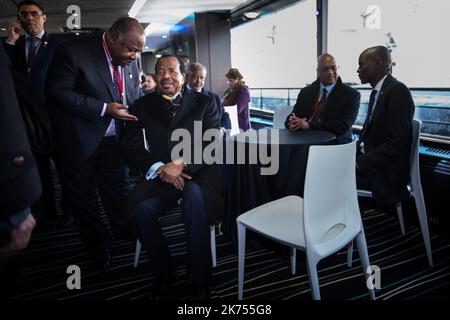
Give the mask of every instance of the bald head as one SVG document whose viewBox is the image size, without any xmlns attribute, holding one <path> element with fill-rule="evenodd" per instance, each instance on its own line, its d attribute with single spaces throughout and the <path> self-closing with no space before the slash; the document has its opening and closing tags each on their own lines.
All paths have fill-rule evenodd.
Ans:
<svg viewBox="0 0 450 320">
<path fill-rule="evenodd" d="M 205 83 L 207 71 L 206 67 L 203 64 L 199 63 L 191 63 L 188 67 L 186 72 L 187 80 L 189 87 L 194 90 L 200 92 L 203 88 Z"/>
<path fill-rule="evenodd" d="M 390 52 L 386 47 L 382 46 L 375 46 L 367 49 L 362 52 L 359 58 L 359 67 L 357 71 L 362 83 L 370 83 L 374 87 L 386 74 L 390 73 L 391 67 L 392 62 Z"/>
<path fill-rule="evenodd" d="M 333 56 L 327 53 L 326 53 L 319 56 L 318 59 L 317 71 L 320 80 L 323 85 L 327 85 L 334 84 L 337 80 L 338 76 L 337 72 L 337 68 L 335 60 Z"/>
</svg>

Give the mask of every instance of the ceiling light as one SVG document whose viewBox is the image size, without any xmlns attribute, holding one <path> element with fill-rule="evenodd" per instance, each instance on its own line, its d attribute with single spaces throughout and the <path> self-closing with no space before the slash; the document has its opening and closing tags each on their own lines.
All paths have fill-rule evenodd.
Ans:
<svg viewBox="0 0 450 320">
<path fill-rule="evenodd" d="M 253 19 L 257 18 L 260 14 L 260 12 L 255 12 L 252 11 L 244 13 L 244 16 L 249 19 Z"/>
<path fill-rule="evenodd" d="M 0 30 L 4 31 L 8 30 L 5 28 L 0 28 Z"/>
<path fill-rule="evenodd" d="M 163 35 L 162 38 L 165 39 L 168 37 L 167 35 Z M 5 30 L 6 30 L 6 29 L 5 28 Z"/>
<path fill-rule="evenodd" d="M 160 58 L 163 56 L 160 54 L 156 54 L 155 57 L 159 59 Z"/>
<path fill-rule="evenodd" d="M 136 17 L 139 12 L 145 4 L 148 1 L 146 0 L 135 0 L 135 1 L 132 6 L 129 12 L 128 11 L 128 16 L 134 18 Z"/>
<path fill-rule="evenodd" d="M 168 32 L 173 25 L 164 23 L 156 22 L 152 23 L 150 23 L 145 29 L 145 35 L 148 36 L 152 33 L 157 31 Z"/>
</svg>

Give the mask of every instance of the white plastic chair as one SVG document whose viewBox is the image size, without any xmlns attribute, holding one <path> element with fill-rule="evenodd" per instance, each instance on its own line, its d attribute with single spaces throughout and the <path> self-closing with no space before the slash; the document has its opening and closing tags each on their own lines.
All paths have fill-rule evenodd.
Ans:
<svg viewBox="0 0 450 320">
<path fill-rule="evenodd" d="M 230 118 L 231 126 L 231 130 L 230 135 L 235 135 L 240 133 L 238 119 L 237 105 L 234 105 L 230 106 L 224 106 L 224 111 L 228 113 Z"/>
<path fill-rule="evenodd" d="M 428 224 L 427 215 L 421 183 L 419 164 L 419 154 L 420 134 L 421 122 L 418 120 L 413 120 L 412 133 L 412 142 L 410 160 L 410 175 L 411 181 L 408 187 L 409 194 L 414 198 L 416 206 L 421 229 L 425 245 L 428 262 L 432 268 L 433 264 L 431 245 Z M 401 201 L 396 204 L 397 213 L 402 234 L 405 235 L 405 229 Z M 372 192 L 367 190 L 358 190 L 358 196 L 363 197 L 373 197 Z M 351 261 L 351 257 L 349 257 L 349 261 Z"/>
<path fill-rule="evenodd" d="M 217 263 L 216 258 L 216 247 L 215 230 L 216 226 L 211 224 L 210 229 L 210 236 L 211 246 L 212 266 L 215 267 Z M 142 245 L 138 238 L 136 241 L 135 255 L 134 260 L 134 267 L 137 268 L 139 262 L 139 258 L 142 246 Z M 219 231 L 220 234 L 220 224 L 218 225 Z"/>
<path fill-rule="evenodd" d="M 277 107 L 274 113 L 273 122 L 273 128 L 276 129 L 284 129 L 285 127 L 285 122 L 288 116 L 293 110 L 293 108 L 289 106 L 288 107 L 284 106 L 280 106 L 278 107 Z"/>
<path fill-rule="evenodd" d="M 310 147 L 305 180 L 304 198 L 296 196 L 288 196 L 268 203 L 253 209 L 241 215 L 236 219 L 238 231 L 238 300 L 243 298 L 245 248 L 246 228 L 250 229 L 261 235 L 291 247 L 292 254 L 298 249 L 306 252 L 307 264 L 313 299 L 320 300 L 318 276 L 316 267 L 319 261 L 345 247 L 356 238 L 357 245 L 366 282 L 371 274 L 368 252 L 358 204 L 356 190 L 355 163 L 355 141 L 346 145 L 316 146 Z M 375 299 L 374 289 L 369 289 L 370 298 Z"/>
</svg>

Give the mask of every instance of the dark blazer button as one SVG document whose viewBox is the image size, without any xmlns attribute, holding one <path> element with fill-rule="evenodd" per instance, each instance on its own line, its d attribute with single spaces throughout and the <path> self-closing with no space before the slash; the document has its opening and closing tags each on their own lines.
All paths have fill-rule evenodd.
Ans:
<svg viewBox="0 0 450 320">
<path fill-rule="evenodd" d="M 23 156 L 17 156 L 15 157 L 14 157 L 13 161 L 14 165 L 19 166 L 23 165 L 23 164 L 25 160 Z"/>
</svg>

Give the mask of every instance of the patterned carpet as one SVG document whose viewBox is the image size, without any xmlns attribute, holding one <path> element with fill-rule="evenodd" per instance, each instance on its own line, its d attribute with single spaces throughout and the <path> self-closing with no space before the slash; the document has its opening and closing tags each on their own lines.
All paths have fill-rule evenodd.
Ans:
<svg viewBox="0 0 450 320">
<path fill-rule="evenodd" d="M 149 271 L 150 262 L 143 251 L 138 268 L 133 268 L 134 244 L 126 241 L 114 241 L 112 250 L 113 256 L 113 267 L 105 272 L 95 269 L 82 244 L 74 224 L 65 227 L 57 223 L 51 223 L 39 227 L 34 233 L 28 249 L 10 261 L 17 272 L 16 284 L 8 298 L 12 301 L 68 301 L 72 302 L 97 300 L 112 301 L 144 301 L 152 299 L 153 278 Z M 413 212 L 405 213 L 407 234 L 401 235 L 397 219 L 381 210 L 371 208 L 370 204 L 362 203 L 363 218 L 371 264 L 381 268 L 381 288 L 375 292 L 378 300 L 449 299 L 450 268 L 450 241 L 430 231 L 435 267 L 428 266 L 421 234 Z M 303 251 L 297 254 L 297 275 L 290 275 L 288 250 L 278 245 L 250 236 L 251 240 L 247 247 L 244 293 L 244 299 L 285 300 L 312 300 Z M 356 251 L 353 256 L 354 262 L 351 268 L 346 267 L 346 252 L 342 251 L 322 261 L 318 265 L 321 294 L 323 300 L 367 300 L 368 296 Z M 223 235 L 217 235 L 217 267 L 213 269 L 212 300 L 233 300 L 237 298 L 237 248 Z M 176 209 L 167 213 L 162 219 L 165 233 L 169 240 L 171 251 L 177 266 L 177 277 L 174 285 L 178 300 L 188 300 L 189 296 L 185 283 L 184 259 L 186 255 L 183 225 L 180 212 Z M 65 283 L 69 276 L 66 272 L 68 265 L 78 265 L 81 270 L 81 290 L 69 290 Z"/>
</svg>

